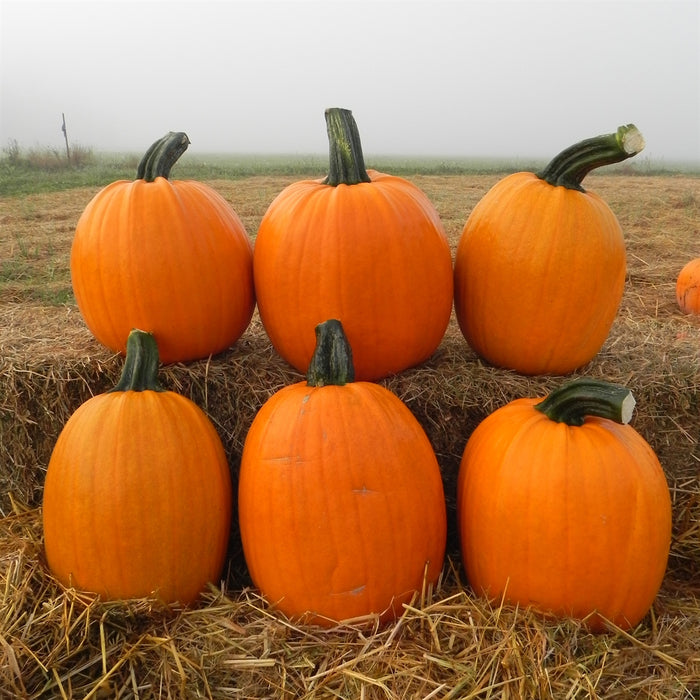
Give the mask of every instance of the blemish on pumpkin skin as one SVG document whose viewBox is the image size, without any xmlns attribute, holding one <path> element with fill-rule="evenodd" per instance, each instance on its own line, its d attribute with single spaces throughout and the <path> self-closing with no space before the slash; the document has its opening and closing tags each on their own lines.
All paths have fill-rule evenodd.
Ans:
<svg viewBox="0 0 700 700">
<path fill-rule="evenodd" d="M 286 464 L 290 464 L 292 461 L 291 457 L 287 455 L 276 457 L 269 457 L 265 458 L 265 462 L 277 463 Z"/>
<path fill-rule="evenodd" d="M 357 587 L 346 591 L 342 591 L 337 593 L 333 593 L 332 595 L 339 596 L 344 596 L 348 595 L 355 596 L 362 594 L 366 588 L 366 584 L 364 584 Z"/>
<path fill-rule="evenodd" d="M 352 493 L 357 495 L 364 496 L 365 496 L 378 493 L 377 491 L 369 489 L 364 485 L 360 488 L 352 489 Z"/>
<path fill-rule="evenodd" d="M 299 409 L 299 415 L 300 417 L 305 415 L 306 413 L 305 404 L 311 399 L 310 394 L 306 394 L 301 400 L 301 405 Z"/>
</svg>

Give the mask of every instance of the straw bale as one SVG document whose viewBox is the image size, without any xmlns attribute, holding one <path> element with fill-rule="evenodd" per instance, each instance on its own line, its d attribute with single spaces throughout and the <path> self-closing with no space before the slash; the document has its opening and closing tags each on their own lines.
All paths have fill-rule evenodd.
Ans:
<svg viewBox="0 0 700 700">
<path fill-rule="evenodd" d="M 611 626 L 606 634 L 593 635 L 577 622 L 548 620 L 535 612 L 477 599 L 462 580 L 458 562 L 449 559 L 435 590 L 418 593 L 395 623 L 379 628 L 372 619 L 352 621 L 329 630 L 297 625 L 271 609 L 253 588 L 228 589 L 225 582 L 203 594 L 200 606 L 190 609 L 168 607 L 148 599 L 107 603 L 72 590 L 65 591 L 47 574 L 41 551 L 40 510 L 30 509 L 7 516 L 0 545 L 3 585 L 0 589 L 0 688 L 18 698 L 433 698 L 659 698 L 694 698 L 700 690 L 700 654 L 696 643 L 700 619 L 699 586 L 682 591 L 664 586 L 648 618 L 628 633 Z"/>
<path fill-rule="evenodd" d="M 272 611 L 250 585 L 234 525 L 228 566 L 218 587 L 212 587 L 195 609 L 167 608 L 150 599 L 107 604 L 75 591 L 65 591 L 48 574 L 43 558 L 40 503 L 46 466 L 60 429 L 83 401 L 114 386 L 123 362 L 93 340 L 73 302 L 48 305 L 17 283 L 5 286 L 0 296 L 0 690 L 10 697 L 171 698 L 470 698 L 700 698 L 700 478 L 700 320 L 679 314 L 672 290 L 681 261 L 697 255 L 700 192 L 697 179 L 590 176 L 592 187 L 608 201 L 621 220 L 628 248 L 628 278 L 623 302 L 607 342 L 596 359 L 573 375 L 593 376 L 629 386 L 638 402 L 632 424 L 653 446 L 666 472 L 673 500 L 673 542 L 666 579 L 652 611 L 633 631 L 592 635 L 576 622 L 546 620 L 534 612 L 475 599 L 462 577 L 454 521 L 456 475 L 466 440 L 480 420 L 515 397 L 543 395 L 563 380 L 557 377 L 526 377 L 490 366 L 476 357 L 461 336 L 454 317 L 438 350 L 426 363 L 381 381 L 407 404 L 424 427 L 436 451 L 443 476 L 450 518 L 448 559 L 437 589 L 420 593 L 396 623 L 379 629 L 368 619 L 325 630 L 299 626 Z M 208 413 L 223 440 L 235 480 L 246 431 L 258 409 L 274 391 L 303 377 L 276 355 L 257 316 L 234 347 L 214 358 L 161 368 L 162 384 L 191 398 Z M 3 222 L 43 238 L 51 233 L 52 279 L 64 280 L 72 225 L 92 192 L 53 194 L 45 205 L 39 196 L 28 202 L 0 201 Z M 437 205 L 453 249 L 469 210 L 497 177 L 413 177 Z M 267 204 L 288 179 L 252 178 L 244 181 L 212 183 L 242 215 L 249 231 L 254 232 Z M 17 254 L 3 238 L 0 253 Z"/>
</svg>

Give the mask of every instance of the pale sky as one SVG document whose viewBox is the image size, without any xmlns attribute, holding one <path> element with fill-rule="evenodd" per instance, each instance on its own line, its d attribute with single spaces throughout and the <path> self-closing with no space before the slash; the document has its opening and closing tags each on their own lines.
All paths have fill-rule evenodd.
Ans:
<svg viewBox="0 0 700 700">
<path fill-rule="evenodd" d="M 70 141 L 98 151 L 142 152 L 167 131 L 185 131 L 191 139 L 190 153 L 327 153 L 324 111 L 328 106 L 352 109 L 366 155 L 526 158 L 549 158 L 576 141 L 634 122 L 646 138 L 646 150 L 638 156 L 657 162 L 700 161 L 700 0 L 549 0 L 411 0 L 163 1 L 91 0 L 77 1 L 1 0 L 1 50 L 0 148 L 16 140 L 21 147 L 62 147 L 61 114 L 65 112 Z"/>
</svg>

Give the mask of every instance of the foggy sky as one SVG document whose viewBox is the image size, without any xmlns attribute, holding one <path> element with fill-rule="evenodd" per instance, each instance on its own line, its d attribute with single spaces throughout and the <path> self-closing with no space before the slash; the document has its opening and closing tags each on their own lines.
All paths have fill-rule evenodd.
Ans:
<svg viewBox="0 0 700 700">
<path fill-rule="evenodd" d="M 63 147 L 60 113 L 65 112 L 70 141 L 98 151 L 140 152 L 169 130 L 188 132 L 191 153 L 326 153 L 328 148 L 323 112 L 328 106 L 352 109 L 366 154 L 425 155 L 464 157 L 547 158 L 580 139 L 615 130 L 620 124 L 635 123 L 647 141 L 642 156 L 655 162 L 700 161 L 700 1 L 508 1 L 370 0 L 167 2 L 2 0 L 0 148 L 15 140 L 23 147 Z"/>
</svg>

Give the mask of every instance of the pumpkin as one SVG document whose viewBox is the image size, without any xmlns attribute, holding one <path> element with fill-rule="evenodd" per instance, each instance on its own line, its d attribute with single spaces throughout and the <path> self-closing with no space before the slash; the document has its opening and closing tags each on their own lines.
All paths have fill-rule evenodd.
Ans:
<svg viewBox="0 0 700 700">
<path fill-rule="evenodd" d="M 676 282 L 676 296 L 679 307 L 684 313 L 700 315 L 700 257 L 688 261 L 678 274 Z"/>
<path fill-rule="evenodd" d="M 367 616 L 383 621 L 395 618 L 416 592 L 434 583 L 441 572 L 446 544 L 446 509 L 441 477 L 436 457 L 426 434 L 406 405 L 394 394 L 378 384 L 354 380 L 352 353 L 339 321 L 332 319 L 317 326 L 318 344 L 309 367 L 307 380 L 285 387 L 270 397 L 254 418 L 244 444 L 239 480 L 238 509 L 243 551 L 252 581 L 277 610 L 302 622 L 330 627 L 338 621 Z"/>
<path fill-rule="evenodd" d="M 136 329 L 129 335 L 123 372 L 116 388 L 85 401 L 67 421 L 54 446 L 47 470 L 43 498 L 43 523 L 46 559 L 51 572 L 65 586 L 92 592 L 107 600 L 155 596 L 166 603 L 192 604 L 208 582 L 217 582 L 225 560 L 231 524 L 232 496 L 231 478 L 222 443 L 210 420 L 196 404 L 175 392 L 163 390 L 157 381 L 158 351 L 154 336 Z"/>
<path fill-rule="evenodd" d="M 357 125 L 350 111 L 333 107 L 325 112 L 329 140 L 330 164 L 328 176 L 322 180 L 304 180 L 293 183 L 280 192 L 267 209 L 260 223 L 254 250 L 254 278 L 259 313 L 266 332 L 278 353 L 301 373 L 306 371 L 315 348 L 315 326 L 329 318 L 338 318 L 342 323 L 353 350 L 356 377 L 360 380 L 375 380 L 418 364 L 429 358 L 442 340 L 451 314 L 453 289 L 451 252 L 439 215 L 425 194 L 416 186 L 403 178 L 365 169 Z"/>
<path fill-rule="evenodd" d="M 73 289 L 77 304 L 86 324 L 97 340 L 115 352 L 124 353 L 129 332 L 135 327 L 153 332 L 158 342 L 161 361 L 167 363 L 203 358 L 224 350 L 234 343 L 249 325 L 255 305 L 252 263 L 252 245 L 238 216 L 225 199 L 209 186 L 195 181 L 168 179 L 172 167 L 190 142 L 183 132 L 171 132 L 151 146 L 139 164 L 136 181 L 115 181 L 94 195 L 79 219 L 72 244 L 70 262 Z"/>
<path fill-rule="evenodd" d="M 626 273 L 626 253 L 621 227 L 610 207 L 596 193 L 582 189 L 581 181 L 590 170 L 631 157 L 643 148 L 643 138 L 634 125 L 620 127 L 616 133 L 587 139 L 563 151 L 539 173 L 523 172 L 511 174 L 497 182 L 474 207 L 464 226 L 455 254 L 455 313 L 461 330 L 471 348 L 490 364 L 528 375 L 568 374 L 593 359 L 605 342 L 622 298 Z"/>
<path fill-rule="evenodd" d="M 467 442 L 459 469 L 457 513 L 463 562 L 470 584 L 479 595 L 541 610 L 546 614 L 583 620 L 595 632 L 604 629 L 606 619 L 623 628 L 634 627 L 648 611 L 660 587 L 665 572 L 671 541 L 671 502 L 665 475 L 651 446 L 628 424 L 635 401 L 627 389 L 595 380 L 581 379 L 561 385 L 544 399 L 518 398 L 488 416 L 479 424 Z"/>
</svg>

